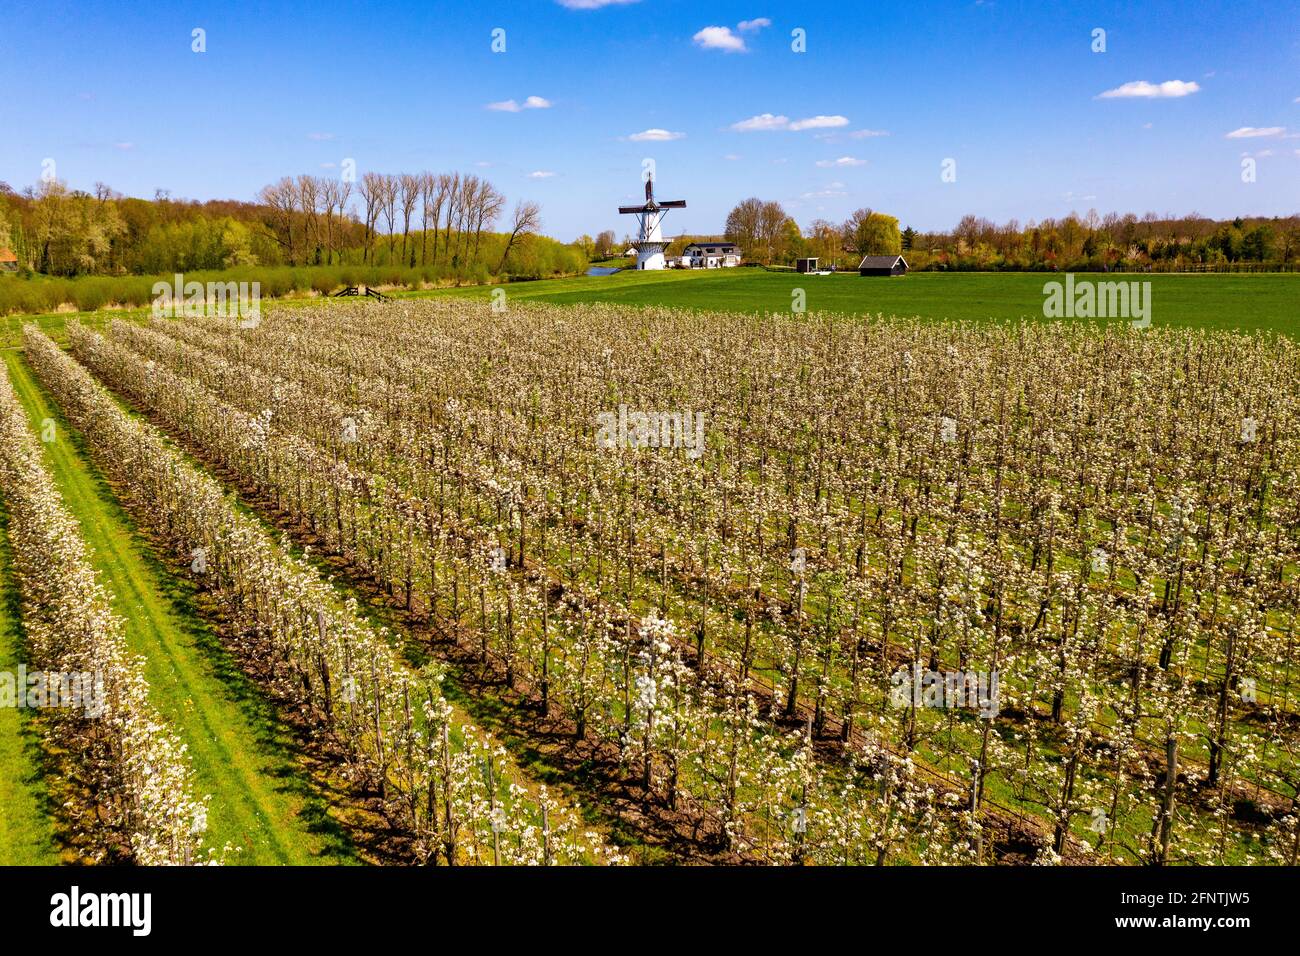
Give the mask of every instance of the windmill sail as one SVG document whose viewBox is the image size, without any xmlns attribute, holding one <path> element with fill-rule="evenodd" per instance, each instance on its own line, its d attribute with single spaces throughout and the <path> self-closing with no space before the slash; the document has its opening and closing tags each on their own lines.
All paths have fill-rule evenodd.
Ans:
<svg viewBox="0 0 1300 956">
<path fill-rule="evenodd" d="M 637 215 L 639 228 L 637 240 L 633 243 L 638 255 L 637 269 L 662 269 L 667 266 L 663 254 L 668 244 L 662 233 L 662 221 L 667 208 L 686 208 L 686 200 L 655 201 L 653 191 L 653 177 L 647 177 L 645 183 L 645 203 L 639 206 L 619 206 L 619 214 Z"/>
</svg>

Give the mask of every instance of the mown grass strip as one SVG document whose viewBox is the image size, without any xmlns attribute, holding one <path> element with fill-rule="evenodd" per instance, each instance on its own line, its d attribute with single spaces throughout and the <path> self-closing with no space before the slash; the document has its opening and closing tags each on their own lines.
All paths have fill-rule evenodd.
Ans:
<svg viewBox="0 0 1300 956">
<path fill-rule="evenodd" d="M 200 792 L 211 794 L 208 845 L 239 847 L 226 862 L 262 865 L 354 862 L 355 855 L 351 842 L 296 763 L 292 738 L 195 609 L 193 588 L 161 565 L 98 471 L 91 466 L 81 444 L 16 352 L 5 353 L 15 389 L 35 430 L 40 431 L 47 419 L 54 422 L 56 440 L 46 444 L 47 460 L 65 502 L 77 519 L 93 552 L 96 569 L 115 598 L 115 610 L 125 618 L 128 645 L 144 657 L 151 700 L 188 746 Z"/>
<path fill-rule="evenodd" d="M 60 862 L 53 823 L 47 812 L 48 797 L 43 784 L 39 743 L 27 712 L 17 708 L 0 707 L 0 866 L 35 865 L 52 865 Z M 0 533 L 0 671 L 14 673 L 25 660 L 17 585 L 14 579 L 7 535 Z M 8 514 L 0 503 L 0 532 L 7 530 Z"/>
</svg>

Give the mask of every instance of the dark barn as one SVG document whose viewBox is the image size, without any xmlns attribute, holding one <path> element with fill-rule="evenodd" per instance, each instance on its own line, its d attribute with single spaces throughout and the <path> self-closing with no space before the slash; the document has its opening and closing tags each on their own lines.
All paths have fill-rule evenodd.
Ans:
<svg viewBox="0 0 1300 956">
<path fill-rule="evenodd" d="M 812 273 L 818 271 L 818 263 L 819 259 L 815 257 L 809 258 L 800 258 L 796 259 L 796 270 L 800 273 Z"/>
<path fill-rule="evenodd" d="M 898 276 L 905 275 L 909 267 L 902 255 L 877 255 L 875 256 L 864 256 L 859 265 L 859 272 L 861 276 Z"/>
</svg>

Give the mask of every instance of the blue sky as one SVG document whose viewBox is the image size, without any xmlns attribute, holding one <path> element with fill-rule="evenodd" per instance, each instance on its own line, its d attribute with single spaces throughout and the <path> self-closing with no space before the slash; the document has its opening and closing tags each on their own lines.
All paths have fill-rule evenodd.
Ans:
<svg viewBox="0 0 1300 956">
<path fill-rule="evenodd" d="M 621 237 L 632 225 L 614 209 L 639 191 L 642 159 L 655 159 L 659 196 L 689 201 L 665 222 L 669 232 L 717 232 L 734 202 L 751 195 L 780 200 L 802 225 L 870 205 L 919 229 L 948 228 L 966 213 L 1024 221 L 1089 209 L 1209 215 L 1290 214 L 1300 210 L 1300 3 L 1025 3 L 847 4 L 570 0 L 462 3 L 160 3 L 19 3 L 0 20 L 0 178 L 18 189 L 36 182 L 47 157 L 74 189 L 102 181 L 130 195 L 252 199 L 260 186 L 288 173 L 336 174 L 339 162 L 352 157 L 359 171 L 465 170 L 488 176 L 509 198 L 540 201 L 545 231 L 564 239 L 613 227 Z M 206 30 L 206 53 L 191 52 L 193 28 Z M 806 31 L 806 53 L 792 52 L 791 30 Z M 1256 159 L 1256 181 L 1242 182 L 1241 161 Z M 491 52 L 495 28 L 505 29 L 506 52 Z M 1105 29 L 1106 52 L 1092 52 L 1094 28 Z M 956 160 L 956 181 L 941 181 L 943 160 Z M 648 130 L 667 131 L 673 139 L 631 139 Z"/>
</svg>

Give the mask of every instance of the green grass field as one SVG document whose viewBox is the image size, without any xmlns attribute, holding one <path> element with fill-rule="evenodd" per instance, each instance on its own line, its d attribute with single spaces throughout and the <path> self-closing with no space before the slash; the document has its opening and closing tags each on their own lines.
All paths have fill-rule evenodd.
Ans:
<svg viewBox="0 0 1300 956">
<path fill-rule="evenodd" d="M 505 288 L 508 300 L 574 304 L 597 302 L 721 311 L 790 312 L 793 290 L 804 289 L 807 311 L 977 321 L 1026 319 L 1043 322 L 1044 284 L 1064 276 L 1044 273 L 914 273 L 901 278 L 863 278 L 854 273 L 819 276 L 743 268 L 720 270 L 623 271 L 615 274 L 395 293 L 396 298 L 446 297 L 488 301 L 494 288 Z M 1080 274 L 1077 279 L 1151 282 L 1152 325 L 1244 331 L 1268 331 L 1300 336 L 1300 274 L 1152 274 Z M 0 346 L 19 347 L 22 325 L 33 321 L 59 342 L 69 317 L 95 325 L 113 318 L 140 318 L 148 315 L 148 308 L 91 312 L 66 312 L 0 317 Z M 264 308 L 291 308 L 320 301 L 304 297 L 264 302 Z"/>
<path fill-rule="evenodd" d="M 854 273 L 819 276 L 741 268 L 722 270 L 625 271 L 611 275 L 548 280 L 505 285 L 509 300 L 567 303 L 603 302 L 712 310 L 789 312 L 795 288 L 805 289 L 807 310 L 961 320 L 1043 320 L 1044 284 L 1064 277 L 1045 273 L 917 273 L 895 278 L 861 277 Z M 1300 274 L 1220 275 L 1154 274 L 1078 275 L 1097 281 L 1150 281 L 1153 324 L 1248 331 L 1267 330 L 1296 335 L 1300 330 Z M 468 287 L 409 293 L 413 296 L 451 296 L 488 299 L 490 288 Z"/>
<path fill-rule="evenodd" d="M 295 764 L 292 739 L 195 609 L 193 587 L 162 565 L 84 452 L 79 442 L 14 349 L 4 356 L 17 394 L 36 432 L 47 417 L 56 422 L 57 439 L 46 446 L 46 459 L 65 504 L 78 520 L 100 580 L 111 594 L 115 611 L 124 618 L 127 645 L 144 659 L 151 701 L 188 748 L 199 794 L 211 794 L 206 845 L 218 849 L 228 845 L 238 848 L 226 861 L 241 864 L 297 864 L 349 862 L 354 852 L 340 825 L 326 811 L 326 802 Z M 8 840 L 0 831 L 0 863 L 40 862 L 41 836 L 24 814 L 35 798 L 30 785 L 25 793 L 16 783 L 31 780 L 27 771 L 0 787 L 0 814 L 14 819 Z M 16 607 L 0 608 L 0 659 L 15 655 Z M 0 722 L 0 757 L 7 758 L 26 739 L 8 723 Z"/>
</svg>

